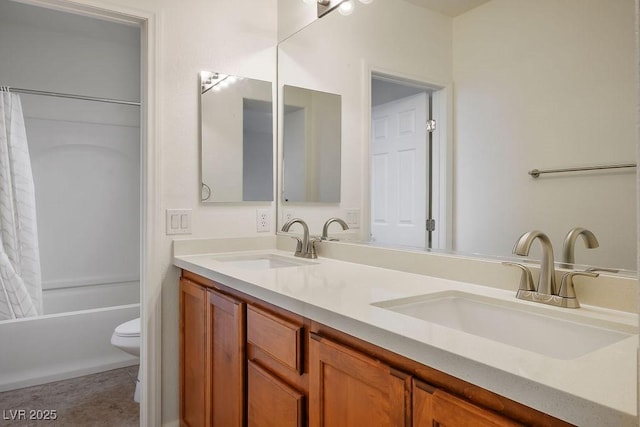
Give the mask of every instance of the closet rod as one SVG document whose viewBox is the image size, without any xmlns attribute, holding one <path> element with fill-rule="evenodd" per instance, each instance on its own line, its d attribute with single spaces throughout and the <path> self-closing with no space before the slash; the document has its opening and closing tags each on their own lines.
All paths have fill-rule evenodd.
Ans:
<svg viewBox="0 0 640 427">
<path fill-rule="evenodd" d="M 57 97 L 75 99 L 92 101 L 108 103 L 128 105 L 136 106 L 140 106 L 140 102 L 122 100 L 105 98 L 94 97 L 72 94 L 44 91 L 9 87 L 8 90 L 10 92 L 18 93 L 39 95 Z"/>
<path fill-rule="evenodd" d="M 628 163 L 626 164 L 615 164 L 607 165 L 591 166 L 568 168 L 554 169 L 542 170 L 534 169 L 529 171 L 528 174 L 534 178 L 538 178 L 541 174 L 571 172 L 580 171 L 601 170 L 610 169 L 631 168 L 635 168 L 637 165 L 633 163 Z"/>
</svg>

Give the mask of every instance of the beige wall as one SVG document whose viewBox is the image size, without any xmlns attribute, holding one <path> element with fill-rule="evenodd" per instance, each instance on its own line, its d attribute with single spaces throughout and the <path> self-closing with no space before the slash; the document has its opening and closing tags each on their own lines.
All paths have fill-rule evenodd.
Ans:
<svg viewBox="0 0 640 427">
<path fill-rule="evenodd" d="M 601 248 L 586 251 L 579 241 L 575 256 L 579 263 L 636 269 L 636 238 L 634 233 L 636 185 L 634 172 L 547 175 L 536 180 L 527 175 L 528 170 L 587 165 L 635 162 L 635 89 L 634 0 L 539 0 L 493 0 L 453 20 L 454 117 L 454 248 L 458 251 L 507 255 L 518 236 L 531 229 L 539 229 L 549 234 L 556 249 L 561 248 L 564 236 L 574 225 L 590 228 L 599 239 Z"/>
<path fill-rule="evenodd" d="M 279 213 L 291 211 L 308 222 L 312 233 L 320 234 L 324 221 L 333 216 L 346 217 L 346 209 L 361 208 L 365 199 L 363 193 L 368 187 L 368 122 L 369 72 L 371 68 L 423 81 L 446 84 L 451 81 L 452 74 L 451 33 L 451 18 L 402 1 L 384 0 L 365 5 L 355 2 L 356 10 L 349 16 L 343 16 L 336 12 L 327 15 L 281 43 L 279 47 L 279 90 L 286 84 L 342 95 L 342 156 L 341 203 L 332 205 L 287 205 Z M 366 211 L 361 209 L 361 223 Z"/>
<path fill-rule="evenodd" d="M 187 3 L 166 0 L 153 2 L 153 8 L 160 12 L 159 65 L 159 100 L 160 118 L 159 141 L 162 160 L 162 208 L 193 208 L 193 237 L 251 236 L 256 234 L 256 206 L 210 206 L 200 204 L 198 132 L 198 72 L 204 69 L 275 82 L 276 0 L 242 0 L 230 1 L 192 0 Z M 160 267 L 164 274 L 162 297 L 162 415 L 164 424 L 178 418 L 178 303 L 177 270 L 171 266 L 171 237 L 163 237 L 162 242 L 164 264 Z M 275 204 L 269 204 L 272 214 L 275 218 Z"/>
</svg>

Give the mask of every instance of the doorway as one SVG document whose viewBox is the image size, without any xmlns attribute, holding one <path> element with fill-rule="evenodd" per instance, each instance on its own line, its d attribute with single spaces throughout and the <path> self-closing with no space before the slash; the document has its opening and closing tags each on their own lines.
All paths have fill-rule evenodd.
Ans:
<svg viewBox="0 0 640 427">
<path fill-rule="evenodd" d="M 443 100 L 443 88 L 429 84 L 373 72 L 371 78 L 370 184 L 371 240 L 379 244 L 427 249 L 442 248 L 445 221 L 440 219 L 440 175 L 438 142 L 441 136 L 438 127 Z"/>
<path fill-rule="evenodd" d="M 0 68 L 8 92 L 21 102 L 34 184 L 44 311 L 40 315 L 2 324 L 2 334 L 27 340 L 29 346 L 13 345 L 31 355 L 28 360 L 18 355 L 0 358 L 14 377 L 4 377 L 3 390 L 39 385 L 109 370 L 124 369 L 122 377 L 128 387 L 136 383 L 138 358 L 110 345 L 110 337 L 117 325 L 140 316 L 142 231 L 141 210 L 145 208 L 143 193 L 144 120 L 141 111 L 141 24 L 136 22 L 102 19 L 60 8 L 2 0 L 0 50 L 11 50 L 11 59 Z M 26 333 L 12 334 L 16 326 L 34 326 Z M 126 404 L 133 400 L 133 394 L 127 391 Z M 47 345 L 54 335 L 56 346 Z M 127 373 L 132 369 L 136 371 L 133 379 Z"/>
</svg>

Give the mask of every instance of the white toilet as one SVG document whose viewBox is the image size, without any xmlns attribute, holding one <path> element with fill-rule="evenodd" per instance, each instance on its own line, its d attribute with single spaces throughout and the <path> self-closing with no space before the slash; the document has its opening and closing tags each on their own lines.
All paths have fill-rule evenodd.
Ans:
<svg viewBox="0 0 640 427">
<path fill-rule="evenodd" d="M 141 328 L 140 323 L 140 317 L 121 324 L 115 328 L 111 338 L 111 344 L 120 349 L 128 353 L 138 357 L 140 356 L 140 332 Z M 139 368 L 134 396 L 134 401 L 140 402 L 140 370 Z"/>
</svg>

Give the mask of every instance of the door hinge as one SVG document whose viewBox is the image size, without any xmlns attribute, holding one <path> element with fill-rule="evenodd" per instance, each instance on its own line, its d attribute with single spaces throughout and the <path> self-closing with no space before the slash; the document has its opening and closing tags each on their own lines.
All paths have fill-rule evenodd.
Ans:
<svg viewBox="0 0 640 427">
<path fill-rule="evenodd" d="M 426 123 L 426 128 L 427 132 L 434 132 L 436 129 L 436 121 L 432 119 L 428 119 Z"/>
<path fill-rule="evenodd" d="M 435 219 L 427 219 L 426 222 L 426 230 L 431 232 L 435 231 L 435 223 L 436 225 Z"/>
</svg>

